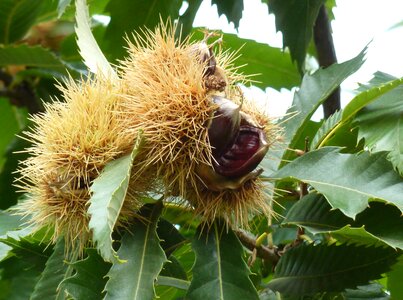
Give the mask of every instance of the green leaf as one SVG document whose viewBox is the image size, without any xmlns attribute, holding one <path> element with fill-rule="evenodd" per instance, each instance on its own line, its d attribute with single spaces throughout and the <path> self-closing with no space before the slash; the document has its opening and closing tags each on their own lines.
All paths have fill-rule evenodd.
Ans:
<svg viewBox="0 0 403 300">
<path fill-rule="evenodd" d="M 342 115 L 342 111 L 337 111 L 324 121 L 312 140 L 310 147 L 311 150 L 316 149 L 317 149 L 320 144 L 322 141 L 335 126 L 341 121 Z"/>
<path fill-rule="evenodd" d="M 36 285 L 32 294 L 29 300 L 56 299 L 62 299 L 63 294 L 63 290 L 58 289 L 60 283 L 64 278 L 68 270 L 67 266 L 64 262 L 65 243 L 64 239 L 59 239 L 55 246 L 52 254 L 47 261 L 45 268 L 41 275 L 40 279 Z"/>
<path fill-rule="evenodd" d="M 72 276 L 67 278 L 61 283 L 61 287 L 67 291 L 67 293 L 76 299 L 97 300 L 102 298 L 105 285 L 107 280 L 105 276 L 112 265 L 104 261 L 101 256 L 97 253 L 96 249 L 87 249 L 85 250 L 88 255 L 85 259 L 72 263 L 71 267 L 75 269 L 76 273 Z"/>
<path fill-rule="evenodd" d="M 354 154 L 345 154 L 339 153 L 340 148 L 332 147 L 325 147 L 318 150 L 312 151 L 295 160 L 270 176 L 274 178 L 294 178 L 310 184 L 319 192 L 325 196 L 333 208 L 339 209 L 346 215 L 352 218 L 358 213 L 364 210 L 368 205 L 369 200 L 378 199 L 395 205 L 403 212 L 403 183 L 401 179 L 393 170 L 392 166 L 386 159 L 386 153 L 378 153 L 371 155 L 365 152 L 358 155 Z"/>
<path fill-rule="evenodd" d="M 109 279 L 106 285 L 105 289 L 107 293 L 105 299 L 117 299 L 119 300 L 132 299 L 144 300 L 153 299 L 155 295 L 154 288 L 154 283 L 162 268 L 163 264 L 166 260 L 166 256 L 160 245 L 156 230 L 157 223 L 162 210 L 162 202 L 158 202 L 153 205 L 145 205 L 141 211 L 141 218 L 134 223 L 130 231 L 126 232 L 122 239 L 118 253 L 119 257 L 128 260 L 123 263 L 119 262 L 115 262 L 107 275 Z"/>
<path fill-rule="evenodd" d="M 173 224 L 166 220 L 161 218 L 158 224 L 157 231 L 158 236 L 161 240 L 161 246 L 164 250 L 167 257 L 169 258 L 172 253 L 179 247 L 183 245 L 186 241 L 186 240 L 179 232 L 175 227 Z"/>
<path fill-rule="evenodd" d="M 2 0 L 0 3 L 0 44 L 8 44 L 21 39 L 35 22 L 39 12 L 41 12 L 42 8 L 43 1 L 41 0 L 34 1 L 30 0 Z"/>
<path fill-rule="evenodd" d="M 288 144 L 288 148 L 293 149 L 298 141 L 301 139 L 301 136 L 311 117 L 317 109 L 338 86 L 349 76 L 358 70 L 363 63 L 366 47 L 355 58 L 340 64 L 333 65 L 325 69 L 321 69 L 317 71 L 312 75 L 306 74 L 303 79 L 300 90 L 295 93 L 292 106 L 287 112 L 285 119 L 283 120 L 285 129 L 285 139 Z M 286 150 L 281 159 L 285 162 L 290 161 L 295 155 L 292 151 Z"/>
<path fill-rule="evenodd" d="M 403 92 L 403 78 L 397 79 L 385 73 L 377 72 L 374 77 L 365 88 L 373 89 L 372 87 L 381 84 L 389 85 L 400 82 L 400 86 L 392 90 L 387 93 L 383 93 L 376 101 L 368 105 L 361 111 L 357 115 L 355 119 L 355 124 L 359 127 L 358 136 L 359 139 L 365 139 L 365 144 L 370 150 L 375 152 L 382 151 L 388 151 L 389 153 L 387 157 L 402 176 L 403 174 L 403 119 L 402 115 L 403 107 L 401 96 Z"/>
<path fill-rule="evenodd" d="M 229 22 L 233 22 L 236 28 L 240 27 L 239 26 L 239 22 L 242 16 L 243 8 L 244 8 L 243 4 L 243 0 L 228 1 L 224 1 L 212 0 L 212 5 L 217 5 L 218 13 L 220 16 L 224 14 L 227 18 Z"/>
<path fill-rule="evenodd" d="M 18 137 L 14 137 L 14 138 L 8 146 L 6 152 L 4 156 L 5 161 L 2 167 L 0 174 L 0 209 L 6 209 L 16 204 L 18 199 L 21 195 L 17 192 L 18 188 L 13 185 L 15 179 L 21 175 L 15 171 L 18 169 L 18 162 L 26 159 L 30 155 L 26 152 L 22 151 L 26 149 L 31 145 L 31 143 Z"/>
<path fill-rule="evenodd" d="M 66 70 L 67 67 L 62 60 L 57 57 L 51 52 L 41 46 L 30 46 L 23 44 L 19 45 L 13 45 L 0 47 L 0 66 L 11 65 L 19 65 L 35 67 L 45 69 L 52 71 L 55 76 L 59 77 L 68 75 L 68 72 Z"/>
<path fill-rule="evenodd" d="M 170 277 L 184 280 L 188 280 L 186 272 L 180 262 L 174 255 L 170 256 L 168 261 L 165 262 L 161 271 L 159 275 L 160 276 Z"/>
<path fill-rule="evenodd" d="M 398 262 L 393 266 L 391 271 L 387 273 L 387 279 L 388 277 L 387 286 L 388 291 L 390 291 L 391 299 L 397 300 L 399 299 L 403 299 L 403 287 L 402 283 L 403 273 L 403 256 L 402 254 L 399 258 Z"/>
<path fill-rule="evenodd" d="M 33 291 L 36 284 L 40 278 L 40 275 L 45 267 L 45 264 L 51 254 L 52 248 L 36 239 L 31 237 L 16 240 L 12 238 L 7 238 L 7 240 L 3 240 L 3 242 L 12 248 L 12 256 L 1 262 L 0 263 L 0 269 L 2 269 L 1 280 L 8 283 L 9 289 L 5 294 L 0 293 L 0 299 L 19 299 L 24 300 L 29 298 Z"/>
<path fill-rule="evenodd" d="M 233 231 L 217 220 L 216 222 L 209 227 L 205 224 L 200 225 L 194 239 L 192 246 L 196 254 L 196 261 L 193 270 L 193 278 L 187 294 L 186 299 L 222 299 L 243 299 L 247 300 L 252 299 L 258 299 L 257 293 L 252 283 L 249 278 L 249 271 L 243 259 L 243 250 L 239 241 Z"/>
<path fill-rule="evenodd" d="M 349 245 L 307 245 L 303 244 L 285 252 L 276 267 L 273 279 L 269 282 L 268 287 L 285 295 L 293 295 L 297 296 L 310 295 L 322 292 L 338 292 L 348 288 L 355 288 L 356 286 L 365 284 L 372 280 L 380 278 L 382 274 L 389 270 L 395 261 L 398 254 L 391 248 L 369 247 Z"/>
<path fill-rule="evenodd" d="M 4 163 L 4 156 L 6 152 L 8 146 L 15 136 L 15 134 L 19 132 L 24 126 L 24 122 L 20 112 L 16 107 L 11 105 L 9 99 L 0 97 L 0 109 L 2 116 L 0 119 L 0 172 L 2 171 L 2 167 Z M 2 202 L 1 196 L 0 203 Z M 0 207 L 2 207 L 1 203 Z"/>
<path fill-rule="evenodd" d="M 109 13 L 111 20 L 105 33 L 104 41 L 107 52 L 112 55 L 112 58 L 122 58 L 127 54 L 125 47 L 126 43 L 124 38 L 127 34 L 129 37 L 132 32 L 136 31 L 136 35 L 142 34 L 140 29 L 145 27 L 152 30 L 159 24 L 161 20 L 166 21 L 170 17 L 172 21 L 177 19 L 179 16 L 179 12 L 182 2 L 181 0 L 174 0 L 170 1 L 162 0 L 152 0 L 148 1 L 138 0 L 121 0 L 119 1 L 110 1 L 106 7 L 105 13 Z"/>
<path fill-rule="evenodd" d="M 67 6 L 70 5 L 70 4 L 72 0 L 58 0 L 58 4 L 57 8 L 58 14 L 58 18 L 60 18 L 63 14 L 65 11 Z"/>
<path fill-rule="evenodd" d="M 314 234 L 336 230 L 344 226 L 353 222 L 353 220 L 347 217 L 338 210 L 331 210 L 331 207 L 323 195 L 315 193 L 310 193 L 298 201 L 288 212 L 282 224 L 285 225 L 295 225 L 302 226 Z"/>
<path fill-rule="evenodd" d="M 292 60 L 296 60 L 300 70 L 302 70 L 305 60 L 307 49 L 312 38 L 314 24 L 316 20 L 320 6 L 326 1 L 322 0 L 274 0 L 268 2 L 269 9 L 275 16 L 276 30 L 282 32 L 283 38 L 283 48 L 287 47 L 290 49 Z"/>
<path fill-rule="evenodd" d="M 373 283 L 368 285 L 363 286 L 359 286 L 358 288 L 353 290 L 351 289 L 347 289 L 343 294 L 344 298 L 341 299 L 356 300 L 364 299 L 371 300 L 386 300 L 390 299 L 390 298 L 386 292 L 385 294 L 384 288 L 383 286 L 377 283 Z"/>
<path fill-rule="evenodd" d="M 190 284 L 190 282 L 185 280 L 172 277 L 162 276 L 158 276 L 156 284 L 159 285 L 169 286 L 174 287 L 180 289 L 187 290 Z"/>
<path fill-rule="evenodd" d="M 403 218 L 400 214 L 400 211 L 394 206 L 375 201 L 370 203 L 370 207 L 365 210 L 356 216 L 356 222 L 347 217 L 338 210 L 334 210 L 323 196 L 315 193 L 312 193 L 307 195 L 300 200 L 290 209 L 285 218 L 282 225 L 293 225 L 302 226 L 314 234 L 323 233 L 329 233 L 332 237 L 336 238 L 340 241 L 347 241 L 355 243 L 375 245 L 380 244 L 402 249 L 403 245 Z"/>
<path fill-rule="evenodd" d="M 380 239 L 391 247 L 403 249 L 403 217 L 398 208 L 392 205 L 387 205 L 381 202 L 370 202 L 370 207 L 361 213 L 357 215 L 356 220 L 353 224 L 355 226 L 364 226 L 366 231 Z"/>
<path fill-rule="evenodd" d="M 76 24 L 75 31 L 77 35 L 77 44 L 85 64 L 94 74 L 101 74 L 106 77 L 110 77 L 115 80 L 118 78 L 116 73 L 102 52 L 93 35 L 91 31 L 91 23 L 90 19 L 87 5 L 85 0 L 76 0 Z"/>
<path fill-rule="evenodd" d="M 383 84 L 369 89 L 364 91 L 359 94 L 349 102 L 343 110 L 342 121 L 345 121 L 352 118 L 357 112 L 370 103 L 399 86 L 403 84 L 403 78 L 399 78 L 383 83 Z"/>
<path fill-rule="evenodd" d="M 32 228 L 22 227 L 25 221 L 21 216 L 12 215 L 8 212 L 0 210 L 0 262 L 4 260 L 13 255 L 12 250 L 12 245 L 9 244 L 10 241 L 7 239 L 10 237 L 12 241 L 18 242 L 20 238 L 24 237 L 32 233 Z"/>
<path fill-rule="evenodd" d="M 386 247 L 384 246 L 389 246 L 387 243 L 365 230 L 364 226 L 359 228 L 355 228 L 348 225 L 338 230 L 333 231 L 329 234 L 334 238 L 337 239 L 339 242 L 360 245 L 369 245 L 378 247 L 379 246 Z"/>
<path fill-rule="evenodd" d="M 263 89 L 270 86 L 271 87 L 278 90 L 285 88 L 290 89 L 300 84 L 301 78 L 296 68 L 291 62 L 289 54 L 278 48 L 271 47 L 266 44 L 259 43 L 253 40 L 240 38 L 234 34 L 222 33 L 223 37 L 223 46 L 233 52 L 237 51 L 238 56 L 234 63 L 236 66 L 240 66 L 239 71 L 252 76 L 253 84 L 254 85 Z M 192 39 L 197 40 L 203 40 L 203 34 L 200 29 L 194 29 L 192 33 Z"/>
<path fill-rule="evenodd" d="M 89 201 L 90 204 L 87 212 L 91 215 L 89 226 L 93 233 L 93 239 L 97 244 L 97 248 L 104 259 L 111 262 L 117 259 L 116 253 L 112 247 L 112 233 L 119 216 L 127 192 L 133 161 L 137 154 L 141 145 L 141 134 L 139 134 L 136 141 L 133 149 L 130 155 L 127 155 L 108 163 L 99 176 L 94 180 L 90 189 L 92 193 L 92 197 Z"/>
</svg>

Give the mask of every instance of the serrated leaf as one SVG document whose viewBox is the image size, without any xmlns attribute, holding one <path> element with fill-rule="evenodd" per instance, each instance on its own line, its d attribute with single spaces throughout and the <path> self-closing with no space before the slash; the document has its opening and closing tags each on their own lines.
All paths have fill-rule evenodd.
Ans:
<svg viewBox="0 0 403 300">
<path fill-rule="evenodd" d="M 29 228 L 21 228 L 24 222 L 21 216 L 12 215 L 8 212 L 0 210 L 0 262 L 13 255 L 11 252 L 13 248 L 8 244 L 7 240 L 9 237 L 16 241 L 17 241 L 22 237 L 29 235 L 33 230 Z"/>
<path fill-rule="evenodd" d="M 58 289 L 59 285 L 64 278 L 68 270 L 67 266 L 64 262 L 65 257 L 64 255 L 65 247 L 65 243 L 64 239 L 59 239 L 59 240 L 54 247 L 52 254 L 47 261 L 44 269 L 38 282 L 35 286 L 34 290 L 29 300 L 56 299 L 64 299 L 63 291 Z"/>
<path fill-rule="evenodd" d="M 369 200 L 378 199 L 395 205 L 403 212 L 403 183 L 401 179 L 393 170 L 392 166 L 386 159 L 386 153 L 378 153 L 370 155 L 366 152 L 359 154 L 343 154 L 339 152 L 341 148 L 331 147 L 325 147 L 318 150 L 312 151 L 298 158 L 273 174 L 272 178 L 294 178 L 310 184 L 318 191 L 325 196 L 333 208 L 339 209 L 346 215 L 352 218 L 367 207 Z"/>
<path fill-rule="evenodd" d="M 401 100 L 401 96 L 403 92 L 403 85 L 400 86 L 388 92 L 383 94 L 374 102 L 366 106 L 363 110 L 359 112 L 354 120 L 359 129 L 358 134 L 358 139 L 364 139 L 366 145 L 370 150 L 375 152 L 382 151 L 389 151 L 388 158 L 401 175 L 403 175 L 403 113 L 403 105 Z M 378 86 L 390 82 L 403 82 L 403 79 L 397 79 L 390 75 L 381 72 L 377 72 L 367 86 L 360 88 L 370 89 L 374 86 Z"/>
<path fill-rule="evenodd" d="M 365 230 L 380 239 L 391 247 L 403 249 L 403 217 L 398 208 L 392 205 L 387 205 L 381 202 L 370 202 L 370 207 L 356 216 L 356 220 L 353 224 L 353 226 L 361 226 L 365 227 Z"/>
<path fill-rule="evenodd" d="M 269 282 L 268 287 L 285 295 L 293 295 L 297 296 L 310 295 L 322 292 L 338 292 L 348 288 L 355 288 L 356 286 L 365 284 L 372 280 L 380 278 L 383 273 L 387 272 L 396 260 L 398 253 L 394 250 L 390 248 L 369 247 L 350 245 L 308 245 L 303 244 L 287 251 L 280 259 L 279 263 L 276 267 L 273 279 Z"/>
<path fill-rule="evenodd" d="M 131 154 L 122 157 L 108 163 L 104 168 L 99 177 L 94 180 L 90 188 L 92 195 L 89 201 L 90 204 L 88 210 L 90 217 L 89 227 L 93 233 L 93 239 L 97 244 L 97 248 L 104 259 L 111 262 L 117 259 L 116 253 L 112 247 L 112 233 L 119 216 L 128 188 L 133 161 L 137 154 L 141 145 L 141 133 L 139 133 Z"/>
<path fill-rule="evenodd" d="M 108 53 L 114 58 L 122 59 L 127 53 L 125 47 L 126 45 L 125 36 L 130 36 L 134 32 L 141 35 L 141 29 L 147 28 L 152 30 L 159 24 L 162 19 L 164 22 L 169 18 L 173 21 L 179 17 L 179 10 L 183 0 L 173 0 L 169 1 L 163 0 L 152 0 L 148 1 L 138 0 L 121 0 L 119 1 L 110 1 L 106 7 L 105 12 L 110 14 L 111 20 L 105 33 L 104 43 Z"/>
<path fill-rule="evenodd" d="M 403 78 L 400 78 L 386 82 L 381 85 L 371 88 L 362 92 L 352 99 L 346 106 L 343 110 L 342 120 L 345 121 L 349 119 L 353 116 L 360 110 L 367 105 L 377 99 L 381 96 L 389 92 L 399 86 L 403 84 Z"/>
<path fill-rule="evenodd" d="M 204 224 L 200 225 L 194 239 L 192 246 L 196 256 L 196 261 L 193 270 L 193 277 L 186 298 L 191 300 L 204 299 L 243 299 L 247 300 L 252 299 L 258 299 L 258 295 L 252 283 L 249 278 L 249 271 L 243 259 L 243 250 L 239 241 L 231 229 L 225 227 L 223 223 L 217 221 L 209 227 Z"/>
<path fill-rule="evenodd" d="M 354 244 L 359 245 L 369 245 L 378 247 L 379 246 L 385 247 L 386 246 L 390 246 L 386 242 L 382 240 L 365 230 L 364 226 L 357 228 L 348 225 L 342 228 L 331 232 L 330 235 L 337 240 L 342 243 Z"/>
<path fill-rule="evenodd" d="M 122 239 L 118 254 L 122 258 L 126 260 L 125 262 L 115 262 L 106 276 L 109 278 L 105 288 L 106 294 L 105 300 L 114 299 L 120 300 L 131 299 L 144 300 L 153 299 L 155 295 L 154 286 L 155 281 L 162 268 L 163 264 L 166 260 L 166 256 L 160 245 L 159 239 L 156 233 L 156 228 L 162 209 L 162 202 L 158 202 L 153 205 L 146 205 L 140 210 L 141 218 L 134 223 L 130 231 L 126 232 Z"/>
<path fill-rule="evenodd" d="M 402 249 L 403 245 L 403 220 L 398 209 L 394 206 L 375 201 L 370 203 L 370 207 L 357 215 L 355 221 L 347 217 L 338 210 L 334 210 L 322 195 L 312 193 L 307 195 L 297 202 L 288 212 L 283 223 L 285 225 L 297 225 L 305 228 L 314 234 L 323 233 L 327 233 L 341 241 L 348 241 L 352 243 L 368 244 L 372 245 L 381 244 L 396 248 Z"/>
<path fill-rule="evenodd" d="M 331 210 L 331 207 L 323 195 L 315 193 L 310 193 L 302 198 L 294 205 L 291 208 L 288 212 L 282 224 L 287 225 L 295 225 L 302 226 L 314 234 L 331 231 L 339 229 L 347 224 L 351 224 L 353 220 L 347 217 L 338 210 Z"/>
<path fill-rule="evenodd" d="M 54 72 L 54 75 L 59 77 L 62 76 L 67 76 L 68 72 L 66 70 L 67 67 L 61 59 L 57 57 L 51 52 L 41 46 L 30 46 L 23 44 L 19 45 L 13 45 L 0 47 L 0 66 L 11 65 L 19 65 L 35 67 L 49 70 Z"/>
<path fill-rule="evenodd" d="M 300 70 L 302 70 L 308 46 L 312 38 L 314 24 L 316 20 L 320 6 L 326 1 L 322 0 L 297 0 L 299 1 L 291 0 L 273 0 L 268 2 L 269 11 L 275 15 L 276 31 L 281 31 L 283 36 L 283 48 L 289 47 L 293 61 L 296 60 Z"/>
<path fill-rule="evenodd" d="M 75 29 L 77 36 L 77 44 L 79 48 L 80 52 L 85 64 L 89 69 L 89 70 L 95 74 L 101 74 L 106 77 L 109 77 L 114 80 L 119 79 L 115 71 L 107 60 L 105 56 L 102 52 L 95 39 L 91 31 L 91 23 L 90 19 L 87 5 L 85 0 L 76 0 L 76 24 Z"/>
<path fill-rule="evenodd" d="M 105 276 L 112 265 L 104 261 L 99 255 L 95 249 L 85 249 L 88 255 L 85 259 L 72 263 L 71 267 L 75 269 L 76 273 L 72 276 L 67 278 L 61 283 L 61 287 L 67 291 L 67 293 L 76 299 L 97 300 L 102 298 L 104 288 L 107 280 Z"/>
<path fill-rule="evenodd" d="M 390 298 L 388 294 L 384 291 L 384 287 L 381 285 L 377 283 L 373 283 L 364 286 L 360 286 L 356 289 L 347 289 L 343 294 L 343 299 L 350 300 L 361 300 L 359 299 L 366 300 L 364 299 L 371 300 L 389 300 Z"/>
<path fill-rule="evenodd" d="M 324 121 L 319 129 L 316 133 L 310 145 L 310 149 L 317 149 L 317 148 L 321 142 L 341 120 L 342 116 L 342 111 L 337 111 Z"/>
<path fill-rule="evenodd" d="M 243 4 L 243 0 L 227 1 L 212 0 L 212 5 L 217 5 L 217 8 L 219 16 L 224 15 L 226 16 L 229 22 L 233 22 L 235 26 L 235 28 L 239 28 L 239 23 L 242 16 L 242 13 L 244 8 Z"/>
<path fill-rule="evenodd" d="M 58 18 L 60 18 L 63 14 L 64 13 L 67 6 L 70 5 L 70 4 L 72 0 L 58 0 L 58 4 L 57 8 L 58 14 Z"/>
<path fill-rule="evenodd" d="M 42 5 L 43 1 L 41 0 L 34 1 L 30 0 L 0 0 L 0 44 L 8 44 L 21 39 L 35 22 L 38 15 L 42 9 Z"/>
<path fill-rule="evenodd" d="M 321 69 L 317 71 L 312 75 L 306 74 L 303 79 L 300 89 L 294 95 L 293 103 L 291 107 L 287 112 L 287 116 L 283 119 L 285 131 L 285 139 L 288 144 L 288 148 L 293 149 L 298 141 L 301 139 L 301 135 L 315 111 L 340 84 L 349 76 L 358 70 L 364 62 L 365 53 L 367 48 L 365 47 L 355 58 L 340 64 L 333 65 L 325 69 Z M 286 150 L 282 157 L 283 163 L 291 160 L 295 155 L 291 150 Z"/>
<path fill-rule="evenodd" d="M 166 220 L 161 218 L 158 224 L 157 231 L 158 236 L 161 240 L 161 246 L 164 250 L 167 257 L 169 258 L 172 253 L 179 247 L 183 245 L 186 241 L 186 240 L 175 227 L 173 224 Z"/>
</svg>

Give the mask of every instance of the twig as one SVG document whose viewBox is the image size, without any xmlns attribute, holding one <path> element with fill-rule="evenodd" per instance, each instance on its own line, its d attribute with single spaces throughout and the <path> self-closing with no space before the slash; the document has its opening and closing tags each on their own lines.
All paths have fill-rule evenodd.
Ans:
<svg viewBox="0 0 403 300">
<path fill-rule="evenodd" d="M 268 261 L 272 262 L 274 266 L 278 261 L 279 261 L 280 257 L 277 253 L 276 250 L 263 245 L 257 246 L 256 244 L 256 240 L 251 237 L 245 232 L 241 230 L 236 230 L 235 232 L 241 242 L 245 247 L 251 251 L 256 251 L 256 255 L 261 258 Z"/>
<path fill-rule="evenodd" d="M 314 30 L 314 41 L 318 56 L 319 65 L 325 68 L 337 62 L 330 24 L 325 5 L 322 5 L 315 23 Z M 324 115 L 326 119 L 327 118 L 336 111 L 340 109 L 340 88 L 338 87 L 327 99 L 323 104 Z"/>
</svg>

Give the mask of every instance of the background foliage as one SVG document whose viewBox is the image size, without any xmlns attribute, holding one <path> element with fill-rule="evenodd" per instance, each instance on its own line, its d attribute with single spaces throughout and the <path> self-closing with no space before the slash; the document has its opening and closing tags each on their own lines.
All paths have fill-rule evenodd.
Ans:
<svg viewBox="0 0 403 300">
<path fill-rule="evenodd" d="M 313 73 L 305 73 L 304 63 L 307 52 L 320 56 L 314 49 L 315 22 L 323 9 L 330 15 L 335 2 L 330 0 L 268 1 L 268 13 L 275 14 L 277 30 L 282 31 L 284 50 L 224 33 L 224 46 L 240 51 L 239 64 L 245 74 L 258 74 L 258 87 L 288 88 L 297 87 L 292 105 L 286 117 L 279 121 L 284 128 L 285 142 L 269 152 L 262 164 L 265 169 L 263 179 L 276 188 L 274 208 L 282 217 L 254 216 L 250 231 L 226 228 L 219 219 L 208 231 L 191 213 L 173 205 L 164 205 L 156 199 L 149 199 L 139 213 L 150 222 L 137 222 L 126 232 L 112 232 L 127 186 L 126 182 L 137 149 L 128 157 L 112 162 L 93 186 L 94 197 L 90 203 L 91 224 L 98 249 L 86 249 L 83 257 L 66 259 L 64 255 L 64 240 L 49 246 L 49 231 L 45 228 L 35 233 L 7 209 L 24 199 L 12 185 L 18 161 L 30 154 L 19 152 L 30 144 L 14 136 L 29 126 L 28 115 L 43 111 L 42 101 L 47 102 L 60 94 L 53 85 L 68 74 L 78 79 L 88 73 L 79 53 L 74 32 L 75 4 L 70 0 L 1 0 L 0 8 L 0 299 L 152 299 L 157 296 L 164 299 L 403 299 L 403 259 L 401 253 L 403 245 L 403 119 L 403 80 L 378 71 L 368 83 L 362 84 L 347 106 L 319 122 L 312 121 L 311 117 L 347 77 L 357 71 L 364 62 L 365 49 L 351 60 L 320 69 Z M 180 15 L 179 10 L 185 1 L 88 0 L 90 15 L 102 14 L 110 17 L 110 23 L 104 24 L 92 19 L 92 31 L 101 49 L 109 61 L 114 62 L 124 56 L 125 35 L 144 27 L 152 28 L 167 17 L 180 22 L 184 36 L 193 32 L 196 39 L 202 35 L 191 26 L 202 0 L 188 1 L 188 9 Z M 212 2 L 237 27 L 242 14 L 243 0 Z M 113 245 L 113 240 L 120 240 L 120 246 Z"/>
</svg>

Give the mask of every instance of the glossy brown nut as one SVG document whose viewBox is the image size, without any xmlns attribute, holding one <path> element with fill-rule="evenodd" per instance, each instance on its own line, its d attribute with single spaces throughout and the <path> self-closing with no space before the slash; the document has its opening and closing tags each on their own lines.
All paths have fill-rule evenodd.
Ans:
<svg viewBox="0 0 403 300">
<path fill-rule="evenodd" d="M 239 132 L 231 147 L 227 148 L 226 151 L 219 156 L 215 158 L 213 165 L 216 172 L 221 175 L 232 178 L 244 176 L 254 170 L 262 160 L 266 154 L 269 148 L 264 131 L 262 129 L 252 126 L 247 125 L 240 127 Z"/>
<path fill-rule="evenodd" d="M 213 102 L 218 106 L 208 130 L 209 140 L 212 147 L 213 161 L 213 166 L 216 173 L 222 176 L 233 178 L 242 177 L 254 170 L 262 160 L 266 154 L 269 147 L 263 127 L 259 126 L 250 115 L 240 111 L 240 107 L 230 100 L 219 96 L 213 96 Z"/>
<path fill-rule="evenodd" d="M 213 156 L 218 157 L 228 149 L 232 144 L 235 140 L 238 134 L 240 126 L 241 119 L 240 112 L 240 107 L 233 102 L 223 97 L 217 96 L 213 96 L 213 101 L 218 107 L 214 114 L 213 118 L 210 125 L 208 129 L 209 140 L 211 145 L 213 149 Z"/>
</svg>

